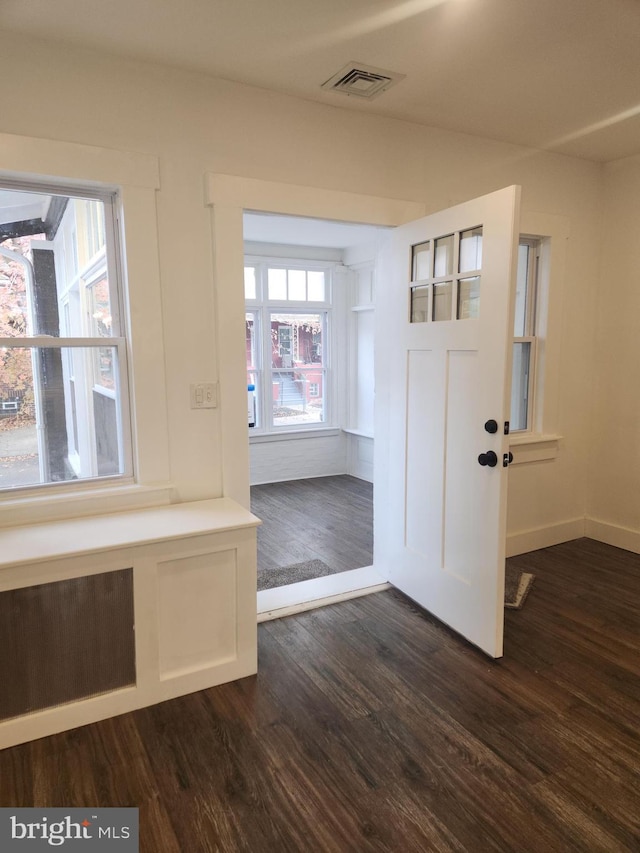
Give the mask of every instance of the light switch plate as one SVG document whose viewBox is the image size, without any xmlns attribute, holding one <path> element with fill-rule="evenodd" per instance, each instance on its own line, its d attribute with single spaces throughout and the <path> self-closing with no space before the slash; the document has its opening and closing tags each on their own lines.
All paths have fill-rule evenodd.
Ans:
<svg viewBox="0 0 640 853">
<path fill-rule="evenodd" d="M 190 391 L 191 409 L 217 408 L 218 403 L 218 392 L 217 383 L 212 382 L 208 383 L 195 383 L 190 385 Z"/>
</svg>

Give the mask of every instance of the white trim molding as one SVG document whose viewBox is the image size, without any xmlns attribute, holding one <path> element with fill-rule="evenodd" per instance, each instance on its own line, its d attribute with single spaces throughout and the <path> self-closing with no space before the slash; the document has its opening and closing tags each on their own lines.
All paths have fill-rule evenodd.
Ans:
<svg viewBox="0 0 640 853">
<path fill-rule="evenodd" d="M 139 485 L 167 489 L 170 482 L 168 419 L 167 415 L 164 342 L 156 206 L 156 192 L 160 186 L 158 158 L 151 155 L 38 138 L 0 134 L 0 181 L 9 185 L 13 182 L 38 182 L 52 188 L 105 189 L 118 192 L 120 204 L 117 216 L 117 237 L 122 245 L 122 281 L 130 350 L 129 361 L 135 479 Z M 102 491 L 94 481 L 95 488 L 92 511 L 99 512 L 136 507 L 148 496 L 151 505 L 165 502 L 166 495 L 138 490 L 132 502 L 128 483 L 124 482 L 123 498 L 120 504 L 114 491 Z M 79 500 L 85 494 L 73 485 L 46 490 L 46 494 L 54 495 L 51 518 L 69 517 L 77 513 Z M 15 505 L 20 523 L 25 523 L 24 511 L 29 512 L 29 501 L 5 492 L 0 499 L 2 514 L 9 514 Z M 38 489 L 31 504 L 34 514 L 30 520 L 43 520 L 47 517 L 45 493 Z M 105 502 L 100 501 L 99 494 L 105 494 Z M 68 494 L 68 507 L 63 508 Z"/>
<path fill-rule="evenodd" d="M 559 544 L 585 536 L 585 517 L 580 517 L 556 524 L 541 527 L 510 534 L 507 536 L 506 551 L 506 556 L 510 557 Z"/>
<path fill-rule="evenodd" d="M 0 134 L 0 178 L 12 180 L 33 179 L 35 174 L 44 180 L 71 182 L 75 180 L 78 184 L 99 183 L 114 187 L 121 185 L 151 189 L 159 189 L 160 185 L 158 158 L 152 155 L 47 139 L 5 134 Z"/>
<path fill-rule="evenodd" d="M 246 422 L 246 371 L 244 335 L 245 305 L 243 283 L 244 246 L 243 239 L 243 211 L 267 212 L 385 226 L 396 226 L 424 215 L 425 207 L 423 203 L 255 179 L 216 173 L 205 173 L 205 204 L 212 208 L 213 265 L 218 354 L 224 353 L 225 358 L 218 358 L 220 391 L 223 493 L 248 508 L 250 504 L 249 489 L 249 446 Z"/>
<path fill-rule="evenodd" d="M 347 210 L 347 221 L 384 226 L 394 226 L 425 216 L 425 204 L 418 202 L 392 199 L 320 188 L 282 183 L 222 174 L 208 173 L 206 177 L 206 205 L 238 206 L 238 202 L 244 210 L 259 211 L 334 220 L 338 214 Z"/>
<path fill-rule="evenodd" d="M 597 519 L 587 518 L 585 522 L 585 535 L 595 540 L 635 553 L 640 554 L 640 531 Z"/>
<path fill-rule="evenodd" d="M 507 557 L 515 556 L 570 541 L 574 539 L 585 537 L 634 553 L 640 554 L 640 530 L 629 528 L 606 521 L 587 517 L 573 519 L 561 523 L 510 534 L 507 538 Z"/>
</svg>

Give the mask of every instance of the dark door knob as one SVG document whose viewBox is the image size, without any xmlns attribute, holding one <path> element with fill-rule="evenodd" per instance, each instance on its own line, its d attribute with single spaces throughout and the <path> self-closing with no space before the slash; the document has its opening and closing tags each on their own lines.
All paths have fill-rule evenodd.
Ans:
<svg viewBox="0 0 640 853">
<path fill-rule="evenodd" d="M 498 430 L 498 424 L 496 420 L 492 419 L 486 421 L 484 425 L 484 429 L 491 434 L 495 434 Z"/>
<path fill-rule="evenodd" d="M 487 451 L 489 452 L 479 454 L 478 461 L 481 466 L 496 467 L 498 460 L 497 454 L 493 451 Z"/>
</svg>

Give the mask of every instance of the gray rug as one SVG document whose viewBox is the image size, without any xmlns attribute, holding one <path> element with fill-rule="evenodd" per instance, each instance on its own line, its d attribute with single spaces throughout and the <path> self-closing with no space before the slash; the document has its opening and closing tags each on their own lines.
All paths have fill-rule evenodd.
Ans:
<svg viewBox="0 0 640 853">
<path fill-rule="evenodd" d="M 530 573 L 524 572 L 519 569 L 511 567 L 507 563 L 505 575 L 505 608 L 514 609 L 521 609 L 532 586 L 535 576 Z"/>
<path fill-rule="evenodd" d="M 258 591 L 269 589 L 299 582 L 318 577 L 330 575 L 341 570 L 332 568 L 319 559 L 315 559 L 275 569 L 263 569 L 258 572 Z"/>
</svg>

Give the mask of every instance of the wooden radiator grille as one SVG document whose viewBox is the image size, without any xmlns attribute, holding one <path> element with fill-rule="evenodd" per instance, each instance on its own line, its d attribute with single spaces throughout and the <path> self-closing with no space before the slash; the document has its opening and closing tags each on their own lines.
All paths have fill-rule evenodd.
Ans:
<svg viewBox="0 0 640 853">
<path fill-rule="evenodd" d="M 133 570 L 127 569 L 8 591 L 0 592 L 0 719 L 7 719 L 135 684 L 135 662 L 133 584 Z"/>
</svg>

